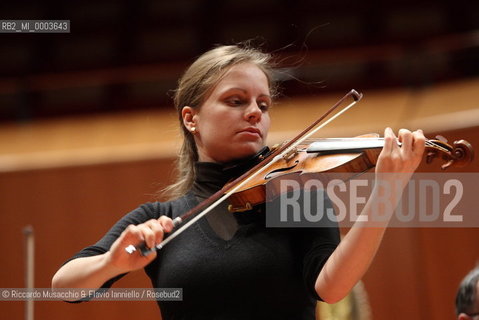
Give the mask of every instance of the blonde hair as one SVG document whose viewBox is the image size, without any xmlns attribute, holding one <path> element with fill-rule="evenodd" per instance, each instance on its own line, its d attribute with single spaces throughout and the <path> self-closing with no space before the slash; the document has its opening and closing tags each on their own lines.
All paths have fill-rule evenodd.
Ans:
<svg viewBox="0 0 479 320">
<path fill-rule="evenodd" d="M 256 49 L 247 46 L 233 45 L 227 46 L 220 46 L 208 51 L 202 55 L 188 68 L 180 79 L 174 97 L 174 103 L 177 111 L 183 138 L 183 143 L 176 163 L 177 171 L 176 181 L 171 185 L 163 190 L 165 195 L 170 199 L 176 198 L 185 194 L 192 186 L 196 175 L 195 168 L 195 164 L 198 160 L 198 153 L 193 134 L 183 125 L 182 110 L 185 105 L 194 108 L 200 108 L 203 103 L 217 84 L 225 74 L 229 68 L 240 63 L 252 63 L 259 67 L 266 75 L 269 83 L 271 97 L 275 95 L 276 90 L 272 76 L 273 66 L 271 60 L 271 56 Z"/>
</svg>

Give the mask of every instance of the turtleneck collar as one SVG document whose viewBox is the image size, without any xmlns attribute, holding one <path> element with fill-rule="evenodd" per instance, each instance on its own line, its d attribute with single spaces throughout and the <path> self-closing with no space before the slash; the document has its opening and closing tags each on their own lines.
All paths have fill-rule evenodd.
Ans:
<svg viewBox="0 0 479 320">
<path fill-rule="evenodd" d="M 258 153 L 251 157 L 232 163 L 224 164 L 209 162 L 195 162 L 196 177 L 192 189 L 195 196 L 205 199 L 222 188 L 227 182 L 240 176 L 250 169 L 260 161 L 258 157 L 266 154 L 270 151 L 268 147 L 263 147 Z"/>
</svg>

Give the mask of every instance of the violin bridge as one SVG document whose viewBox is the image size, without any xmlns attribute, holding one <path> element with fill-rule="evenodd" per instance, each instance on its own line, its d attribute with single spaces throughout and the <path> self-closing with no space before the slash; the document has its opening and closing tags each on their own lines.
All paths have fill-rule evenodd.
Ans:
<svg viewBox="0 0 479 320">
<path fill-rule="evenodd" d="M 298 151 L 296 147 L 294 148 L 293 148 L 288 152 L 283 155 L 283 159 L 287 161 L 288 161 L 295 157 L 298 153 Z"/>
</svg>

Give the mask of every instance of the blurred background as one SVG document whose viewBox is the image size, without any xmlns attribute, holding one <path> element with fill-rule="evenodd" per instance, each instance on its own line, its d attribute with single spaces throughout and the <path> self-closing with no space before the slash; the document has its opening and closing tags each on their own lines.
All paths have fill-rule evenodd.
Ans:
<svg viewBox="0 0 479 320">
<path fill-rule="evenodd" d="M 0 19 L 55 19 L 70 20 L 72 32 L 64 34 L 0 34 L 0 220 L 4 229 L 0 234 L 1 262 L 0 287 L 24 287 L 25 241 L 21 228 L 31 224 L 35 235 L 35 287 L 49 287 L 51 278 L 60 265 L 78 250 L 97 241 L 116 220 L 142 203 L 158 199 L 157 191 L 172 180 L 173 163 L 180 142 L 171 96 L 183 71 L 198 55 L 218 44 L 229 44 L 248 40 L 275 54 L 280 64 L 281 95 L 272 111 L 273 127 L 268 140 L 275 143 L 292 137 L 352 88 L 364 93 L 364 99 L 356 108 L 322 131 L 324 136 L 352 136 L 370 132 L 382 133 L 384 127 L 423 129 L 429 138 L 441 134 L 450 141 L 465 139 L 477 148 L 479 139 L 479 2 L 464 0 L 449 1 L 405 0 L 378 1 L 324 0 L 261 0 L 221 1 L 217 0 L 135 1 L 118 0 L 114 1 L 24 1 L 0 3 Z M 479 234 L 475 228 L 435 229 L 389 229 L 377 257 L 363 281 L 373 319 L 454 319 L 454 296 L 459 282 L 479 259 L 479 249 L 474 240 Z M 37 302 L 35 306 L 35 317 L 54 319 L 160 317 L 156 304 L 147 302 L 95 302 L 73 305 L 57 302 Z M 20 318 L 23 314 L 24 302 L 0 302 L 1 317 Z M 143 272 L 134 272 L 119 283 L 118 287 L 150 287 Z M 452 171 L 479 172 L 479 165 L 474 161 L 470 166 Z M 440 171 L 439 164 L 432 166 L 423 164 L 420 171 Z"/>
</svg>

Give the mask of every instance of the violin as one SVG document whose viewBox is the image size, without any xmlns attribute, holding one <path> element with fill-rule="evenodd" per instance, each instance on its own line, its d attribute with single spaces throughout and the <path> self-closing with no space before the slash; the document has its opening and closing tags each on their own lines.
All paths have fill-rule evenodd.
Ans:
<svg viewBox="0 0 479 320">
<path fill-rule="evenodd" d="M 283 178 L 298 180 L 306 180 L 312 177 L 319 179 L 326 185 L 331 179 L 338 177 L 333 173 L 341 173 L 341 178 L 347 180 L 362 173 L 366 172 L 375 166 L 380 153 L 384 145 L 384 139 L 377 134 L 368 134 L 353 138 L 337 138 L 315 139 L 308 140 L 294 148 L 294 151 L 275 161 L 268 171 L 258 175 L 230 196 L 228 210 L 232 212 L 238 212 L 249 211 L 255 206 L 271 200 L 279 195 L 280 189 L 278 181 Z M 452 166 L 463 167 L 473 160 L 474 154 L 472 146 L 465 140 L 455 141 L 452 146 L 442 139 L 426 140 L 426 148 L 425 153 L 426 163 L 430 163 L 436 158 L 441 158 L 446 162 L 441 167 L 442 171 Z M 265 192 L 268 184 L 268 193 Z"/>
<path fill-rule="evenodd" d="M 322 179 L 327 179 L 329 173 L 343 173 L 343 179 L 347 179 L 367 171 L 375 166 L 380 153 L 384 145 L 384 139 L 375 134 L 370 134 L 352 138 L 309 139 L 313 134 L 346 111 L 359 101 L 363 96 L 356 91 L 351 90 L 322 116 L 293 139 L 273 148 L 260 151 L 252 160 L 258 162 L 255 166 L 239 177 L 228 183 L 220 190 L 181 216 L 173 220 L 175 230 L 158 245 L 154 248 L 147 248 L 143 243 L 138 246 L 130 245 L 124 249 L 130 254 L 138 250 L 143 256 L 161 248 L 223 201 L 229 200 L 228 210 L 232 212 L 242 212 L 252 210 L 254 206 L 264 203 L 279 194 L 279 183 L 282 178 L 294 178 L 299 181 L 301 176 L 313 175 Z M 455 141 L 452 146 L 442 139 L 426 140 L 426 162 L 430 163 L 434 158 L 442 158 L 446 163 L 441 166 L 443 170 L 453 166 L 465 166 L 474 159 L 474 152 L 472 146 L 465 140 Z M 319 126 L 317 125 L 351 97 L 352 102 Z M 274 192 L 269 192 L 266 197 L 266 185 Z"/>
</svg>

